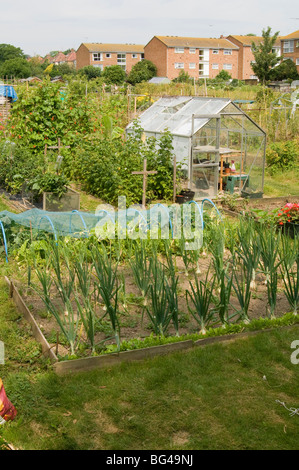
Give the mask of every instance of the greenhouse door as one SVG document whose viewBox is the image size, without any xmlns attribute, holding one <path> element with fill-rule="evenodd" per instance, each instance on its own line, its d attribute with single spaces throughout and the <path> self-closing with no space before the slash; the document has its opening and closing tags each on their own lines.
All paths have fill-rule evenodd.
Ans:
<svg viewBox="0 0 299 470">
<path fill-rule="evenodd" d="M 195 199 L 208 198 L 216 197 L 218 193 L 219 167 L 219 147 L 220 125 L 221 116 L 213 116 L 204 128 L 204 132 L 200 131 L 192 135 L 190 166 L 190 184 L 191 188 L 195 193 Z M 197 115 L 193 115 L 194 120 L 206 118 L 208 116 Z"/>
</svg>

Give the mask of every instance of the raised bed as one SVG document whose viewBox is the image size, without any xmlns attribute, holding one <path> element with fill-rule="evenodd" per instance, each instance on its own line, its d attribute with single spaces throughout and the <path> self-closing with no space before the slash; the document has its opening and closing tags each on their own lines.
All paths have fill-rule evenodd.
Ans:
<svg viewBox="0 0 299 470">
<path fill-rule="evenodd" d="M 52 349 L 56 346 L 51 346 L 44 336 L 32 314 L 28 308 L 14 283 L 5 277 L 12 298 L 19 312 L 23 314 L 26 320 L 31 324 L 33 336 L 41 345 L 44 356 L 49 358 L 53 366 L 53 369 L 57 375 L 62 375 L 93 370 L 112 366 L 118 364 L 145 360 L 159 356 L 163 356 L 171 353 L 178 352 L 215 343 L 222 343 L 249 337 L 259 333 L 271 331 L 271 327 L 263 330 L 249 331 L 238 333 L 209 337 L 196 340 L 183 340 L 168 344 L 161 345 L 125 351 L 117 353 L 107 353 L 102 355 L 76 359 L 60 361 Z M 285 328 L 290 328 L 293 326 L 288 326 Z"/>
</svg>

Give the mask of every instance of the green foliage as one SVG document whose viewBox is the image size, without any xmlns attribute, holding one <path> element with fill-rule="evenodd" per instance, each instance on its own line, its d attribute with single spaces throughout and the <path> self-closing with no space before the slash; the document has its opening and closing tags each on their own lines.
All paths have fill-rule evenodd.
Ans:
<svg viewBox="0 0 299 470">
<path fill-rule="evenodd" d="M 225 70 L 221 70 L 217 75 L 215 78 L 217 80 L 227 81 L 231 79 L 232 78 L 230 74 Z"/>
<path fill-rule="evenodd" d="M 67 188 L 68 180 L 64 175 L 59 175 L 48 172 L 40 175 L 40 172 L 28 185 L 28 189 L 30 189 L 38 194 L 42 194 L 43 192 L 47 192 L 52 193 L 60 197 L 67 192 Z"/>
<path fill-rule="evenodd" d="M 292 59 L 287 59 L 285 60 L 284 60 L 277 66 L 272 69 L 270 75 L 270 79 L 279 81 L 288 79 L 293 80 L 298 80 L 299 76 L 296 65 Z"/>
<path fill-rule="evenodd" d="M 10 118 L 7 127 L 13 140 L 18 140 L 25 147 L 31 148 L 35 153 L 44 151 L 45 145 L 51 146 L 56 145 L 59 137 L 62 144 L 69 145 L 73 143 L 78 133 L 84 134 L 91 128 L 89 104 L 86 99 L 74 94 L 66 93 L 61 83 L 52 83 L 47 80 L 45 80 L 35 87 L 31 87 L 27 90 L 25 87 L 18 89 L 18 99 L 13 105 Z"/>
<path fill-rule="evenodd" d="M 18 57 L 10 59 L 9 59 L 4 62 L 0 65 L 0 76 L 3 77 L 28 78 L 31 74 L 31 69 L 30 65 L 26 59 Z"/>
<path fill-rule="evenodd" d="M 270 172 L 274 173 L 280 170 L 287 170 L 293 168 L 299 164 L 299 144 L 297 140 L 292 141 L 291 141 L 273 143 L 269 145 L 266 151 L 266 161 Z"/>
<path fill-rule="evenodd" d="M 177 77 L 174 79 L 173 80 L 174 83 L 193 83 L 193 79 L 188 73 L 183 70 L 180 70 L 178 77 Z"/>
<path fill-rule="evenodd" d="M 80 76 L 86 76 L 88 80 L 93 80 L 91 79 L 99 78 L 102 74 L 102 72 L 100 68 L 96 67 L 94 67 L 90 65 L 91 66 L 86 66 L 80 69 L 78 73 L 79 73 Z"/>
<path fill-rule="evenodd" d="M 21 49 L 9 44 L 0 44 L 0 64 L 8 60 L 19 58 L 25 59 L 25 55 Z"/>
<path fill-rule="evenodd" d="M 119 85 L 123 84 L 126 78 L 126 74 L 124 70 L 118 65 L 111 65 L 113 66 L 105 67 L 102 73 L 102 76 L 106 84 L 110 84 Z"/>
<path fill-rule="evenodd" d="M 142 60 L 134 65 L 131 70 L 127 78 L 127 82 L 133 85 L 135 85 L 144 81 L 148 81 L 149 80 L 157 74 L 157 67 L 151 61 L 147 60 Z"/>
<path fill-rule="evenodd" d="M 252 63 L 252 68 L 254 73 L 262 83 L 264 83 L 271 79 L 271 71 L 274 66 L 279 63 L 280 59 L 274 51 L 273 53 L 273 48 L 277 39 L 279 32 L 277 32 L 272 36 L 270 27 L 266 28 L 268 29 L 262 31 L 263 40 L 259 45 L 252 41 L 252 50 L 254 57 L 255 63 Z"/>
</svg>

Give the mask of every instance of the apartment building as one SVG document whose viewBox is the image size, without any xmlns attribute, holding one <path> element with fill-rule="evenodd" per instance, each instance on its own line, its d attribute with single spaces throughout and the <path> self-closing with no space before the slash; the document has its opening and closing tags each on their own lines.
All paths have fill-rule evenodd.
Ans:
<svg viewBox="0 0 299 470">
<path fill-rule="evenodd" d="M 155 36 L 144 46 L 144 58 L 151 61 L 157 66 L 157 77 L 166 77 L 171 80 L 177 77 L 182 69 L 192 77 L 197 78 L 215 78 L 221 70 L 227 70 L 233 78 L 237 78 L 238 70 L 238 46 L 224 38 L 192 38 L 176 36 Z"/>
<path fill-rule="evenodd" d="M 82 43 L 79 47 L 76 53 L 76 68 L 78 70 L 86 66 L 90 66 L 99 67 L 102 71 L 106 66 L 116 65 L 120 65 L 125 72 L 129 73 L 135 64 L 144 58 L 144 45 L 128 44 L 114 44 L 92 43 Z"/>
<path fill-rule="evenodd" d="M 240 80 L 253 79 L 257 78 L 254 73 L 251 65 L 254 61 L 254 56 L 252 50 L 252 41 L 256 44 L 260 44 L 264 40 L 263 37 L 258 36 L 244 35 L 230 35 L 225 38 L 239 47 L 238 60 L 238 73 L 237 78 Z M 281 48 L 280 38 L 278 38 L 273 48 L 273 53 L 274 51 L 279 57 Z"/>
<path fill-rule="evenodd" d="M 280 38 L 281 40 L 281 55 L 283 55 L 283 59 L 289 59 L 293 60 L 297 67 L 298 74 L 299 72 L 299 30 L 296 31 L 286 36 Z"/>
</svg>

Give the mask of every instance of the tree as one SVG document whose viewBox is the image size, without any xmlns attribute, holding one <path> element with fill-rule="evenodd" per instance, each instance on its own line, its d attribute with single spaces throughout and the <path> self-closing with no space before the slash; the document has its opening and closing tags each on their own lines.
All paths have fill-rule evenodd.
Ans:
<svg viewBox="0 0 299 470">
<path fill-rule="evenodd" d="M 30 76 L 31 76 L 31 69 L 30 65 L 26 59 L 20 58 L 13 58 L 15 59 L 10 59 L 5 61 L 5 62 L 0 65 L 0 76 L 4 77 L 7 76 L 11 77 L 12 76 L 18 78 L 26 78 Z"/>
<path fill-rule="evenodd" d="M 287 59 L 283 61 L 279 65 L 271 70 L 271 74 L 270 76 L 271 80 L 276 80 L 278 81 L 283 80 L 290 79 L 294 80 L 299 79 L 299 75 L 297 71 L 297 68 L 294 62 L 290 59 Z"/>
<path fill-rule="evenodd" d="M 11 59 L 22 58 L 24 59 L 26 57 L 21 49 L 9 44 L 0 44 L 0 65 L 6 61 Z"/>
<path fill-rule="evenodd" d="M 151 61 L 147 60 L 143 60 L 141 61 L 136 63 L 132 68 L 127 78 L 127 82 L 133 85 L 140 83 L 143 81 L 147 81 L 154 77 L 157 73 L 157 67 Z"/>
<path fill-rule="evenodd" d="M 193 79 L 188 73 L 183 70 L 182 69 L 179 73 L 178 77 L 174 78 L 172 81 L 175 83 L 193 83 Z"/>
<path fill-rule="evenodd" d="M 102 72 L 102 76 L 104 80 L 107 84 L 113 84 L 118 85 L 122 84 L 125 80 L 126 78 L 126 74 L 124 70 L 118 65 L 112 65 L 104 68 L 104 71 Z"/>
<path fill-rule="evenodd" d="M 215 78 L 216 80 L 227 81 L 231 79 L 232 78 L 230 74 L 225 70 L 221 70 L 217 75 Z"/>
<path fill-rule="evenodd" d="M 278 36 L 279 32 L 277 32 L 272 36 L 270 27 L 266 28 L 268 29 L 262 31 L 263 40 L 260 44 L 256 44 L 253 40 L 252 45 L 252 50 L 254 57 L 255 63 L 251 63 L 253 71 L 260 81 L 264 83 L 271 79 L 271 71 L 275 65 L 277 65 L 281 59 L 281 57 L 277 56 L 276 52 L 273 52 L 273 48 Z"/>
<path fill-rule="evenodd" d="M 88 80 L 99 78 L 102 74 L 102 72 L 100 68 L 99 67 L 95 67 L 91 65 L 83 67 L 79 71 L 79 75 L 84 76 L 86 76 Z"/>
</svg>

